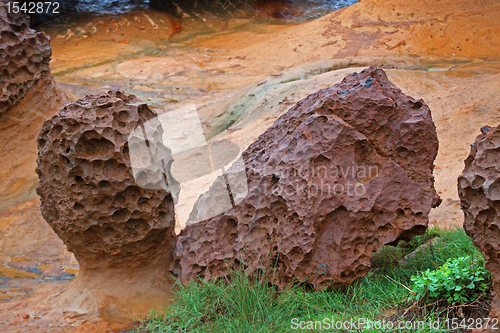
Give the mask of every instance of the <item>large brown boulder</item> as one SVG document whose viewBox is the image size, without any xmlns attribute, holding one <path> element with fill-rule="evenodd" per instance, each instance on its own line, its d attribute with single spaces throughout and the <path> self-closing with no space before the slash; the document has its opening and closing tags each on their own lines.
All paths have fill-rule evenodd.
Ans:
<svg viewBox="0 0 500 333">
<path fill-rule="evenodd" d="M 173 271 L 184 283 L 198 275 L 210 279 L 228 274 L 228 266 L 241 264 L 249 274 L 270 265 L 279 269 L 272 282 L 281 287 L 296 281 L 307 282 L 317 289 L 347 284 L 369 272 L 371 253 L 388 244 L 423 233 L 427 227 L 429 210 L 441 202 L 433 186 L 433 164 L 438 148 L 436 131 L 428 106 L 421 100 L 416 100 L 404 94 L 388 80 L 383 70 L 372 67 L 358 74 L 350 75 L 334 87 L 318 91 L 301 101 L 282 116 L 243 153 L 248 181 L 248 195 L 242 202 L 223 214 L 202 222 L 188 225 L 175 240 Z M 220 177 L 207 193 L 201 196 L 191 216 L 195 222 L 197 213 L 217 205 L 225 188 L 225 179 Z M 229 169 L 226 180 L 235 175 Z"/>
<path fill-rule="evenodd" d="M 0 52 L 0 89 L 1 93 L 0 98 L 0 113 L 6 110 L 11 106 L 17 103 L 27 92 L 42 76 L 50 74 L 49 64 L 51 55 L 51 50 L 48 37 L 42 32 L 37 32 L 29 27 L 30 20 L 28 16 L 22 13 L 18 13 L 8 12 L 5 2 L 0 3 L 0 48 L 3 52 Z"/>
<path fill-rule="evenodd" d="M 465 162 L 465 167 L 462 173 L 458 178 L 458 191 L 462 209 L 464 213 L 464 230 L 471 238 L 474 244 L 483 254 L 486 262 L 485 266 L 491 273 L 493 281 L 493 287 L 496 295 L 500 295 L 500 218 L 500 126 L 492 128 L 485 126 L 481 130 L 482 134 L 479 135 L 471 146 L 471 151 Z M 489 317 L 500 319 L 500 298 L 495 296 L 492 303 L 492 311 Z"/>
<path fill-rule="evenodd" d="M 131 317 L 143 314 L 153 306 L 159 306 L 169 299 L 170 288 L 168 266 L 171 260 L 171 248 L 175 232 L 174 203 L 168 187 L 153 189 L 148 189 L 137 185 L 133 175 L 129 153 L 129 138 L 134 129 L 153 124 L 156 114 L 134 96 L 127 96 L 119 91 L 100 96 L 88 96 L 84 99 L 66 105 L 45 122 L 38 138 L 38 166 L 36 170 L 41 180 L 36 192 L 40 195 L 42 216 L 74 254 L 80 265 L 79 275 L 65 292 L 63 306 L 78 311 L 92 311 L 110 306 L 115 309 L 130 311 L 115 316 Z M 162 127 L 146 128 L 155 138 L 156 147 L 161 145 Z"/>
</svg>

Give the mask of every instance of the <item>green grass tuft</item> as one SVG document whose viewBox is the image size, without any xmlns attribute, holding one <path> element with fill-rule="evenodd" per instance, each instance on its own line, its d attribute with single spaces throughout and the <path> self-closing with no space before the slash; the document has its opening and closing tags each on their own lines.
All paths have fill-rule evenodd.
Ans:
<svg viewBox="0 0 500 333">
<path fill-rule="evenodd" d="M 428 324 L 438 319 L 445 312 L 442 308 L 417 305 L 411 298 L 412 276 L 416 276 L 427 270 L 435 270 L 443 265 L 447 260 L 462 257 L 476 258 L 484 266 L 484 259 L 462 229 L 444 230 L 434 228 L 408 242 L 402 242 L 397 246 L 384 246 L 381 250 L 374 254 L 371 272 L 365 277 L 359 279 L 344 290 L 338 290 L 318 292 L 306 291 L 302 285 L 292 285 L 288 290 L 280 291 L 265 281 L 265 271 L 251 277 L 246 276 L 240 268 L 234 268 L 229 277 L 214 281 L 195 280 L 185 286 L 177 284 L 176 298 L 172 306 L 160 312 L 151 313 L 142 323 L 139 332 L 252 332 L 317 332 L 315 329 L 293 330 L 291 320 L 296 317 L 298 321 L 322 321 L 326 318 L 335 321 L 355 320 L 362 318 L 373 320 L 421 320 L 427 323 L 419 332 L 440 332 L 451 331 L 444 328 L 430 328 Z M 403 267 L 400 260 L 424 244 L 424 249 L 405 259 Z M 336 332 L 350 332 L 350 330 L 331 329 L 323 331 Z M 386 330 L 370 329 L 362 332 L 385 332 Z M 393 330 L 390 332 L 403 332 L 416 330 Z M 422 311 L 414 311 L 415 307 Z"/>
</svg>

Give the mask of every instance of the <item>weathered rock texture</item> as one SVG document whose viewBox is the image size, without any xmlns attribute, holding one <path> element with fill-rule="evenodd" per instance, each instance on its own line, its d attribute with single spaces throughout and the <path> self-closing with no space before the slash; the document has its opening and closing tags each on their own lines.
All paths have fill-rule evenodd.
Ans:
<svg viewBox="0 0 500 333">
<path fill-rule="evenodd" d="M 497 295 L 500 295 L 500 263 L 499 259 L 500 249 L 500 161 L 500 127 L 491 128 L 485 125 L 481 130 L 482 134 L 479 135 L 471 146 L 471 151 L 465 162 L 465 167 L 462 173 L 458 178 L 458 190 L 462 209 L 464 213 L 464 228 L 467 234 L 471 237 L 474 244 L 484 255 L 486 262 L 485 266 L 491 273 L 493 281 L 493 287 Z M 492 311 L 489 317 L 500 319 L 500 298 L 495 295 L 492 305 Z"/>
<path fill-rule="evenodd" d="M 219 277 L 228 273 L 227 265 L 242 264 L 248 274 L 264 269 L 266 264 L 275 265 L 279 271 L 272 282 L 281 287 L 293 281 L 307 282 L 317 289 L 348 284 L 369 271 L 371 254 L 385 244 L 412 237 L 425 231 L 431 207 L 437 206 L 440 200 L 434 188 L 432 170 L 438 147 L 436 131 L 429 109 L 422 100 L 417 100 L 405 95 L 389 81 L 382 70 L 373 67 L 358 74 L 350 75 L 334 87 L 321 90 L 301 101 L 282 116 L 243 153 L 249 189 L 247 197 L 234 208 L 212 219 L 187 226 L 176 239 L 172 270 L 184 283 L 199 274 L 207 279 Z M 225 190 L 221 177 L 204 196 L 200 197 L 198 204 L 207 207 L 209 202 L 217 206 L 218 193 Z"/>
<path fill-rule="evenodd" d="M 32 86 L 44 75 L 48 75 L 50 72 L 49 64 L 51 55 L 51 49 L 49 43 L 49 38 L 42 32 L 37 32 L 29 28 L 29 16 L 19 13 L 8 13 L 5 3 L 3 1 L 0 5 L 0 48 L 3 52 L 0 52 L 0 87 L 1 91 L 0 100 L 0 112 L 4 111 L 11 106 L 17 103 Z"/>
<path fill-rule="evenodd" d="M 44 218 L 75 255 L 82 268 L 118 267 L 123 266 L 134 268 L 152 262 L 155 257 L 170 256 L 171 243 L 174 236 L 174 208 L 171 194 L 165 189 L 152 190 L 138 187 L 132 174 L 127 142 L 130 133 L 139 125 L 155 117 L 155 113 L 133 96 L 127 96 L 120 92 L 111 92 L 102 96 L 89 96 L 61 108 L 55 116 L 45 122 L 38 138 L 39 154 L 37 172 L 41 181 L 37 190 L 41 198 L 41 210 Z M 157 134 L 161 138 L 161 126 Z"/>
</svg>

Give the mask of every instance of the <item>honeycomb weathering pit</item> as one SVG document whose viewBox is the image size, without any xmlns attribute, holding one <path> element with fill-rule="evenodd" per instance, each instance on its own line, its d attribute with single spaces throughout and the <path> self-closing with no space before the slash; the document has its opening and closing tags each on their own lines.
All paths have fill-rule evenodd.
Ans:
<svg viewBox="0 0 500 333">
<path fill-rule="evenodd" d="M 41 181 L 37 190 L 41 198 L 42 215 L 76 257 L 81 266 L 93 268 L 125 265 L 129 267 L 141 266 L 158 256 L 165 255 L 170 251 L 170 244 L 174 236 L 174 213 L 172 197 L 166 189 L 147 189 L 137 186 L 131 171 L 128 147 L 128 136 L 138 126 L 156 117 L 155 113 L 133 96 L 126 96 L 120 92 L 110 92 L 106 95 L 97 97 L 89 96 L 61 108 L 55 116 L 45 122 L 38 139 L 39 154 L 37 172 Z M 157 127 L 158 135 L 161 138 L 162 128 Z"/>
<path fill-rule="evenodd" d="M 8 13 L 5 2 L 0 3 L 0 50 L 0 73 L 1 77 L 0 82 L 0 89 L 2 92 L 0 96 L 0 112 L 2 112 L 22 99 L 25 94 L 42 75 L 46 75 L 50 73 L 49 63 L 52 52 L 49 43 L 49 38 L 42 32 L 37 32 L 29 27 L 29 17 L 21 13 Z"/>
<path fill-rule="evenodd" d="M 243 265 L 248 273 L 264 269 L 267 263 L 278 268 L 278 273 L 270 277 L 279 288 L 296 281 L 307 282 L 317 289 L 347 284 L 369 272 L 371 253 L 388 244 L 423 233 L 427 227 L 429 210 L 441 202 L 434 188 L 433 164 L 438 148 L 437 134 L 428 106 L 421 100 L 416 100 L 404 94 L 388 80 L 383 70 L 372 67 L 359 74 L 350 75 L 334 87 L 321 90 L 302 100 L 282 116 L 243 153 L 248 183 L 248 195 L 240 204 L 225 213 L 199 223 L 189 225 L 176 237 L 172 270 L 185 283 L 197 275 L 209 279 L 226 275 L 230 265 Z M 207 194 L 201 196 L 197 202 L 204 207 L 217 207 L 219 194 L 225 191 L 224 180 L 221 176 L 212 186 Z M 191 217 L 196 217 L 196 208 Z"/>
<path fill-rule="evenodd" d="M 458 190 L 462 209 L 464 213 L 464 230 L 472 239 L 473 243 L 485 257 L 485 266 L 491 273 L 493 281 L 493 288 L 497 295 L 493 299 L 490 317 L 500 319 L 500 264 L 498 260 L 500 249 L 500 223 L 499 219 L 500 211 L 500 127 L 491 128 L 485 125 L 481 130 L 482 132 L 471 146 L 471 151 L 465 162 L 464 170 L 458 178 Z"/>
</svg>

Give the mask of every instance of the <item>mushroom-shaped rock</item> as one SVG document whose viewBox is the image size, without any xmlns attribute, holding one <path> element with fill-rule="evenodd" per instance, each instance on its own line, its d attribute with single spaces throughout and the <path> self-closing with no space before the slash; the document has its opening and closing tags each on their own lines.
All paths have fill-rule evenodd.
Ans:
<svg viewBox="0 0 500 333">
<path fill-rule="evenodd" d="M 416 100 L 406 95 L 389 81 L 382 69 L 372 68 L 350 75 L 333 87 L 321 90 L 305 98 L 283 115 L 243 153 L 249 192 L 243 201 L 224 213 L 208 220 L 188 225 L 176 239 L 171 270 L 184 282 L 198 275 L 208 279 L 223 276 L 229 272 L 228 265 L 243 265 L 249 274 L 268 266 L 277 268 L 278 272 L 270 276 L 279 288 L 296 281 L 307 282 L 317 289 L 345 285 L 369 272 L 371 253 L 388 244 L 423 233 L 427 228 L 429 210 L 441 202 L 434 188 L 433 164 L 438 148 L 437 134 L 428 106 L 421 100 Z M 227 191 L 225 183 L 233 174 L 230 168 L 225 177 L 220 177 L 204 195 L 200 197 L 190 217 L 195 221 L 198 213 L 217 206 L 222 192 Z"/>
<path fill-rule="evenodd" d="M 50 119 L 45 122 L 38 138 L 39 155 L 37 171 L 40 181 L 37 191 L 41 199 L 41 208 L 43 217 L 74 254 L 80 265 L 79 275 L 66 291 L 67 298 L 75 308 L 88 311 L 95 305 L 102 308 L 101 299 L 113 299 L 114 309 L 120 309 L 118 316 L 130 317 L 141 313 L 141 306 L 148 308 L 168 299 L 171 284 L 168 273 L 168 266 L 171 260 L 171 246 L 175 233 L 174 203 L 168 188 L 148 189 L 137 185 L 133 176 L 129 154 L 129 136 L 137 127 L 152 124 L 156 114 L 134 96 L 127 96 L 120 92 L 110 92 L 102 96 L 90 96 L 64 106 Z M 155 132 L 156 137 L 162 138 L 162 127 L 147 130 Z"/>
<path fill-rule="evenodd" d="M 51 49 L 49 43 L 49 38 L 42 32 L 37 32 L 29 27 L 29 17 L 21 12 L 15 13 L 11 9 L 10 13 L 5 2 L 0 3 L 0 50 L 0 73 L 1 77 L 0 82 L 0 113 L 6 110 L 11 106 L 17 103 L 32 86 L 44 75 L 48 75 L 50 72 L 49 64 L 51 55 Z"/>
<path fill-rule="evenodd" d="M 500 264 L 499 258 L 500 250 L 500 126 L 496 127 L 484 126 L 471 147 L 471 151 L 465 162 L 465 167 L 462 173 L 458 178 L 458 191 L 462 209 L 464 213 L 464 230 L 471 238 L 474 244 L 485 257 L 485 266 L 491 272 L 494 290 L 497 296 L 493 299 L 490 317 L 500 320 Z"/>
</svg>

